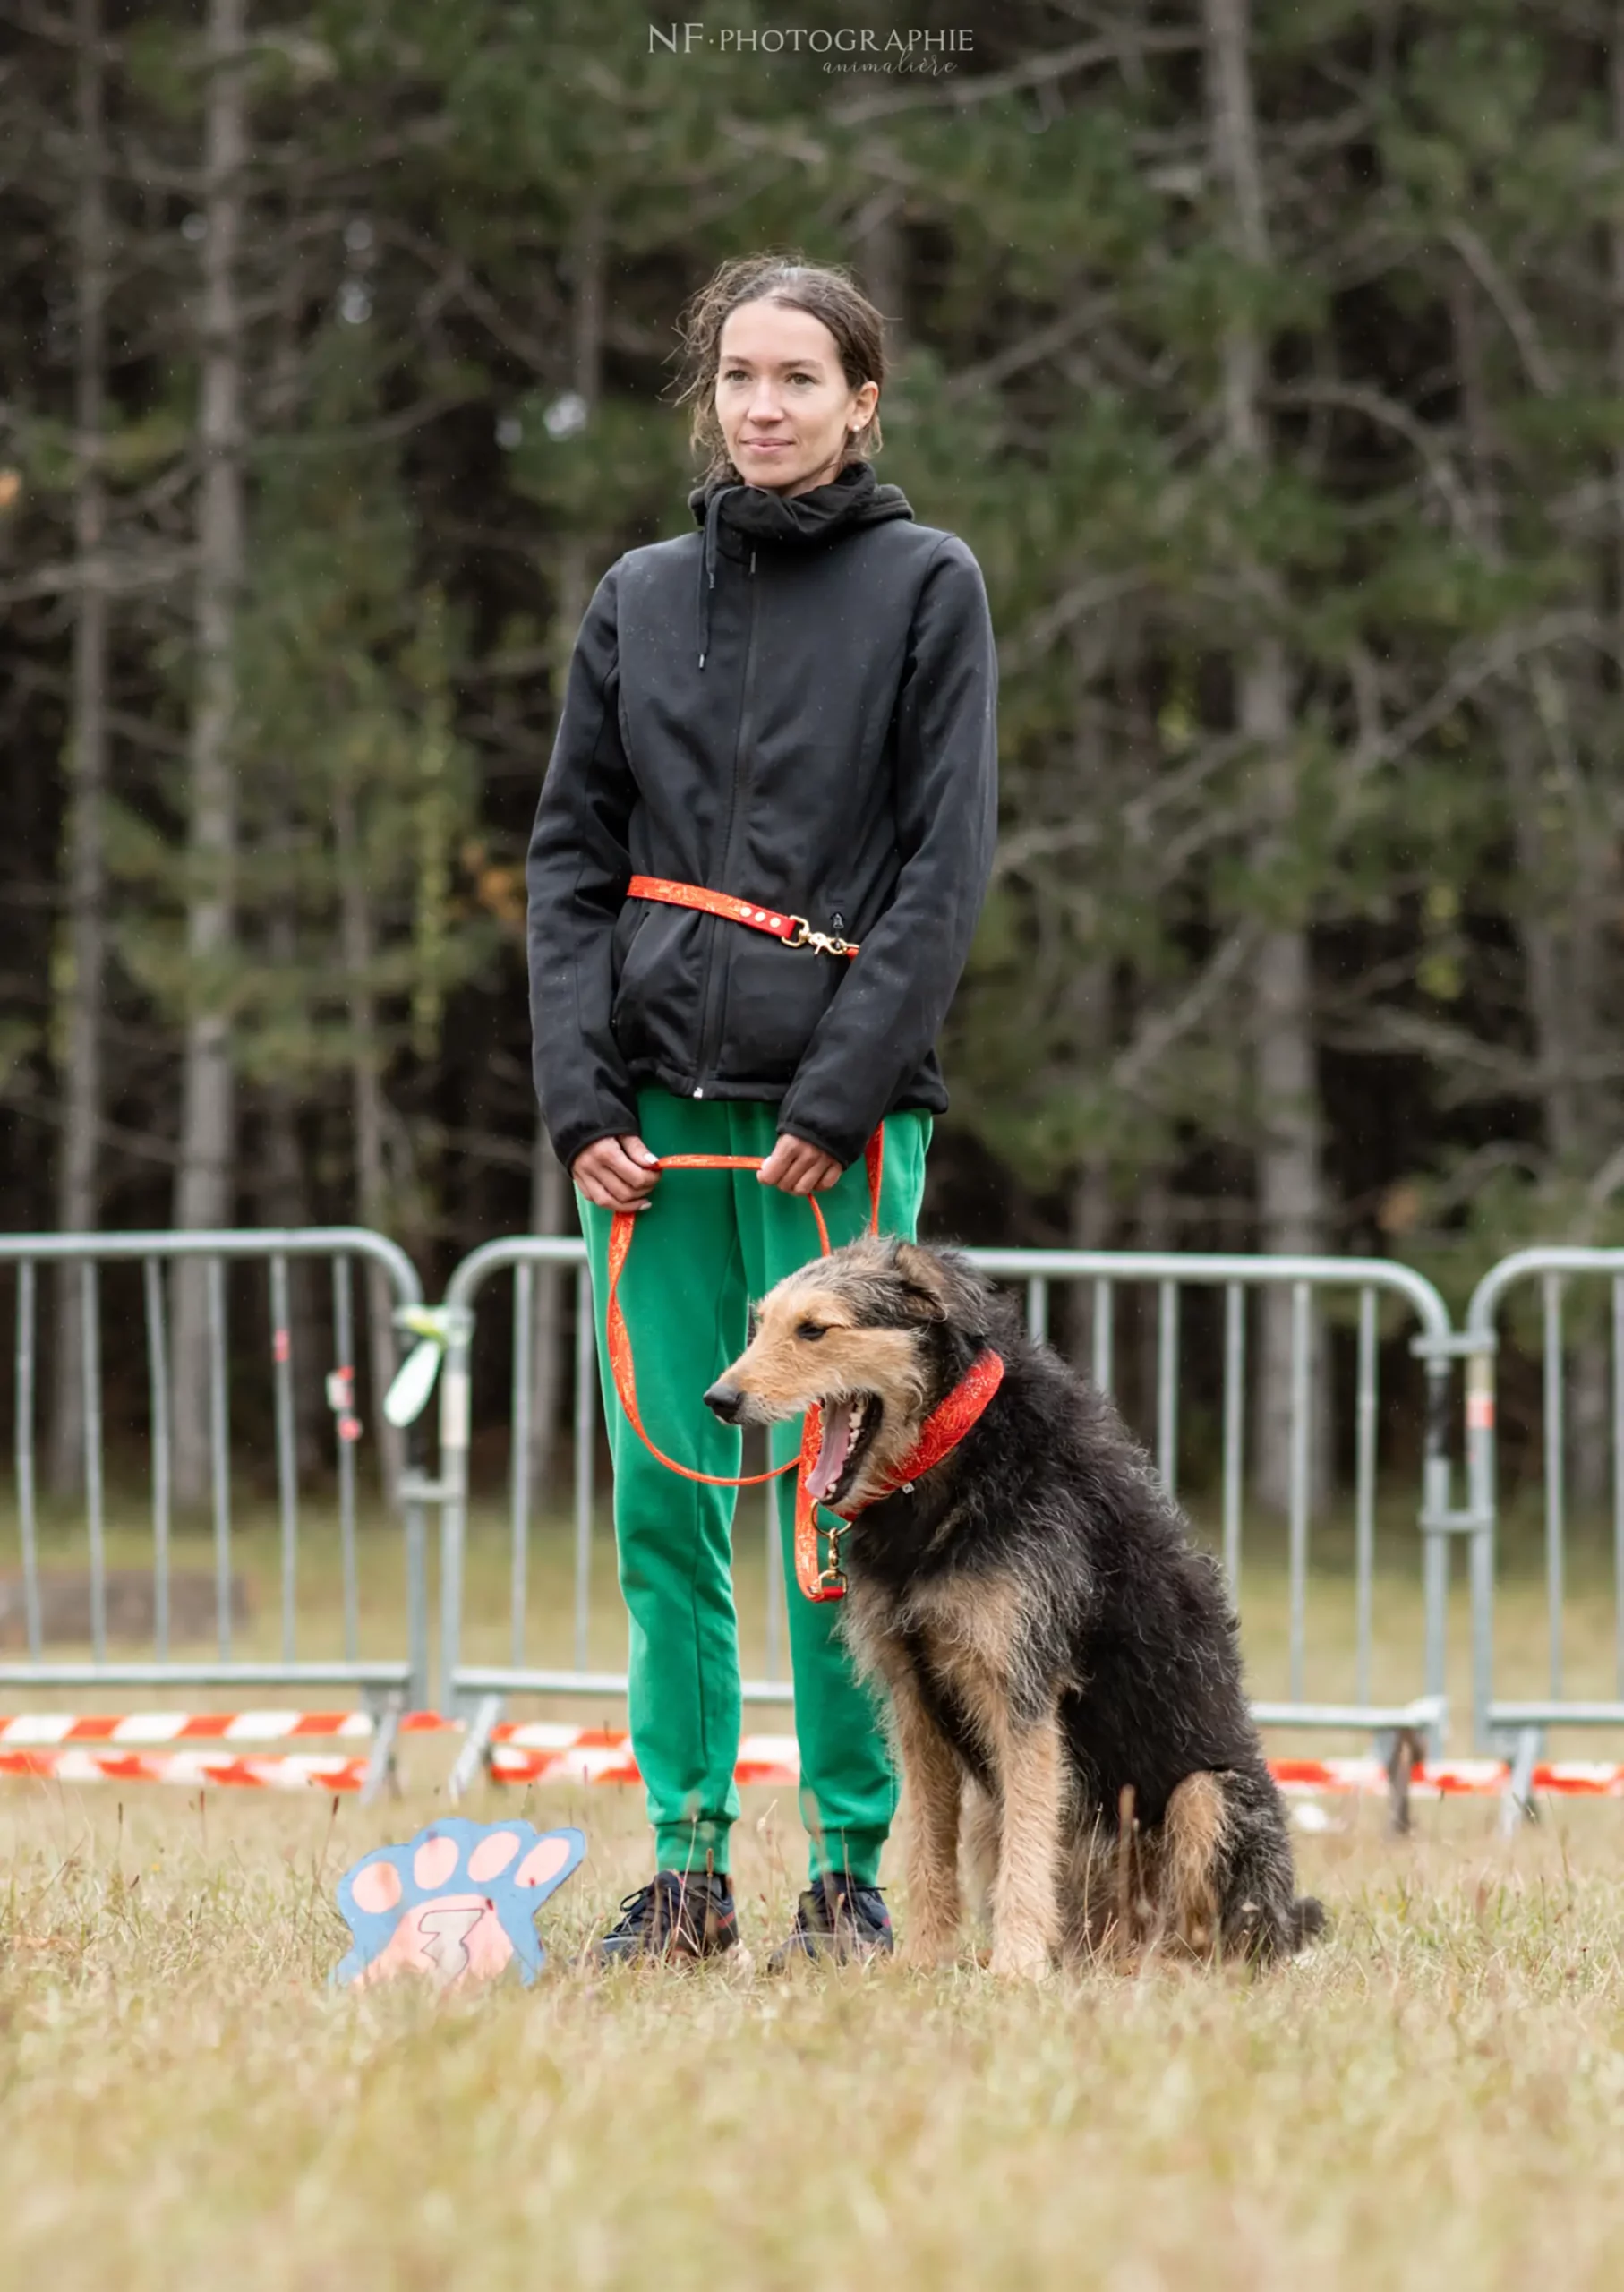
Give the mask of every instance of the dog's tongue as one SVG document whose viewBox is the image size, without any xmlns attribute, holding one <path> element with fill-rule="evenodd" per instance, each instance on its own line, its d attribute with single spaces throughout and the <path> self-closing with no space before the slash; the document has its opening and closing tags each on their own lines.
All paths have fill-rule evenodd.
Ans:
<svg viewBox="0 0 1624 2292">
<path fill-rule="evenodd" d="M 807 1482 L 808 1493 L 816 1501 L 825 1501 L 837 1485 L 847 1458 L 850 1442 L 851 1423 L 851 1403 L 842 1401 L 825 1404 L 823 1410 L 821 1447 Z"/>
</svg>

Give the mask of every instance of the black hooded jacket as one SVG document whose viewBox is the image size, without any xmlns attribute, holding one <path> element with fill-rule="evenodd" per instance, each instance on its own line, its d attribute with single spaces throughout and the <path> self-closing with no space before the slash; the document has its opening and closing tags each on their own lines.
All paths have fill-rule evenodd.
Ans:
<svg viewBox="0 0 1624 2292">
<path fill-rule="evenodd" d="M 738 483 L 714 483 L 689 495 L 699 532 L 625 553 L 602 578 L 579 631 L 528 855 L 528 944 L 536 1088 L 553 1146 L 567 1167 L 590 1142 L 637 1130 L 636 1088 L 652 1082 L 685 1097 L 779 1102 L 779 1125 L 850 1164 L 887 1111 L 947 1105 L 933 1047 L 962 969 L 988 877 L 995 838 L 996 659 L 985 590 L 975 556 L 956 535 L 917 524 L 905 497 L 861 462 L 795 499 Z M 861 944 L 856 958 L 829 957 L 705 912 L 624 898 L 633 873 L 727 891 Z"/>
</svg>

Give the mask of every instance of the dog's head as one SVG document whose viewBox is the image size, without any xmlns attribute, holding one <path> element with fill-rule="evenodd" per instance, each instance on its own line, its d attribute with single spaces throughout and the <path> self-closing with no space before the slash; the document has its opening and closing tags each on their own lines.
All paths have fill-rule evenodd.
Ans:
<svg viewBox="0 0 1624 2292">
<path fill-rule="evenodd" d="M 760 1303 L 750 1344 L 704 1397 L 726 1423 L 757 1424 L 800 1416 L 815 1403 L 823 1407 L 823 1442 L 808 1485 L 815 1500 L 838 1509 L 856 1509 L 880 1491 L 887 1476 L 914 1446 L 926 1418 L 980 1351 L 996 1309 L 993 1296 L 961 1256 L 896 1240 L 868 1236 L 782 1279 Z"/>
</svg>

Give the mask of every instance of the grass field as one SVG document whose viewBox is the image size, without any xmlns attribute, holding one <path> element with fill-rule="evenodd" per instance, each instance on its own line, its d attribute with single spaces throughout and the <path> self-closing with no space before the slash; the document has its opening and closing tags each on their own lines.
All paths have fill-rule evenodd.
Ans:
<svg viewBox="0 0 1624 2292">
<path fill-rule="evenodd" d="M 393 1809 L 232 1795 L 68 1793 L 36 1784 L 0 1794 L 0 2241 L 8 2284 L 270 2292 L 357 2287 L 528 2287 L 1082 2286 L 1139 2292 L 1185 2288 L 1599 2288 L 1618 2284 L 1624 2220 L 1624 1809 L 1580 1807 L 1502 1848 L 1483 1805 L 1423 1809 L 1417 1838 L 1389 1845 L 1367 1806 L 1346 1829 L 1303 1840 L 1304 1874 L 1334 1911 L 1334 1937 L 1278 1975 L 1257 1981 L 1167 1970 L 1006 1990 L 975 1967 L 925 1979 L 893 1968 L 770 1977 L 750 1967 L 593 1977 L 573 1954 L 645 1864 L 638 1809 L 627 1792 L 534 1794 L 534 1819 L 581 1819 L 593 1841 L 587 1864 L 542 1914 L 553 1954 L 537 1988 L 440 1999 L 421 1990 L 334 1995 L 325 1979 L 346 1941 L 330 1897 L 345 1862 L 442 1804 L 426 1776 Z M 757 1955 L 789 1918 L 800 1861 L 792 1817 L 754 1793 L 735 1863 L 745 1923 Z"/>
<path fill-rule="evenodd" d="M 758 1965 L 791 1919 L 805 1853 L 791 1793 L 748 1792 L 733 1862 L 752 1965 L 601 1978 L 577 1963 L 582 1946 L 649 1867 L 638 1793 L 610 1789 L 492 1795 L 469 1811 L 582 1824 L 589 1860 L 542 1914 L 552 1961 L 534 1992 L 333 1994 L 326 1978 L 347 1944 L 332 1889 L 349 1860 L 443 1809 L 444 1740 L 413 1738 L 399 1803 L 20 1783 L 0 1786 L 0 2282 L 173 2292 L 328 2292 L 328 2288 L 805 2287 L 834 2275 L 875 2287 L 1076 2286 L 1147 2291 L 1615 2286 L 1624 2273 L 1624 1805 L 1564 1805 L 1509 1845 L 1496 1840 L 1492 1801 L 1422 1806 L 1415 1839 L 1387 1841 L 1376 1803 L 1336 1808 L 1334 1830 L 1298 1839 L 1303 1879 L 1332 1910 L 1332 1938 L 1280 1973 L 1260 1981 L 1169 1969 L 1065 1979 L 1031 1993 L 995 1986 L 969 1951 L 956 1974 L 918 1978 L 895 1967 L 770 1979 Z M 1416 1683 L 1421 1621 L 1408 1527 L 1399 1508 L 1382 1518 L 1372 1687 L 1406 1692 Z M 1352 1685 L 1352 1586 L 1334 1522 L 1317 1548 L 1308 1619 L 1312 1691 L 1341 1695 Z M 1277 1548 L 1250 1546 L 1243 1603 L 1254 1691 L 1285 1687 L 1286 1589 Z M 1576 1540 L 1568 1635 L 1576 1682 L 1610 1683 L 1614 1618 L 1584 1535 Z M 483 1512 L 469 1545 L 470 1654 L 506 1654 L 506 1550 L 496 1514 Z M 1512 1672 L 1537 1685 L 1546 1640 L 1535 1554 L 1512 1552 L 1499 1621 Z M 531 1580 L 532 1657 L 568 1655 L 568 1540 L 539 1535 Z M 313 1520 L 300 1550 L 301 1653 L 336 1646 L 337 1547 Z M 390 1527 L 365 1528 L 363 1652 L 394 1652 L 401 1617 Z M 246 1512 L 237 1550 L 257 1612 L 238 1653 L 275 1649 L 278 1574 L 273 1522 Z M 606 1538 L 595 1552 L 591 1658 L 620 1662 L 625 1634 Z M 762 1663 L 760 1530 L 739 1551 L 746 1664 Z M 139 1517 L 112 1524 L 110 1561 L 142 1557 Z M 1451 1616 L 1451 1686 L 1465 1692 L 1463 1593 Z M 181 1538 L 176 1563 L 207 1565 L 207 1543 Z M 130 1700 L 81 1690 L 52 1698 L 78 1707 Z M 53 1563 L 82 1557 L 72 1535 L 51 1533 Z"/>
</svg>

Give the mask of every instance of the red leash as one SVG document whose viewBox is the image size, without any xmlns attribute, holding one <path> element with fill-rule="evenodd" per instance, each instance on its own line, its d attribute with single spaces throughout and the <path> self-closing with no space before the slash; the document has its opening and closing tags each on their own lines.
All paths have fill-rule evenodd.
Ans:
<svg viewBox="0 0 1624 2292">
<path fill-rule="evenodd" d="M 637 1401 L 630 1333 L 619 1296 L 620 1283 L 639 1212 L 616 1211 L 611 1231 L 606 1326 L 612 1381 L 623 1411 L 645 1448 L 667 1468 L 688 1480 L 714 1486 L 739 1487 L 762 1484 L 795 1469 L 798 1477 L 793 1544 L 796 1578 L 802 1595 L 816 1603 L 844 1597 L 846 1586 L 838 1550 L 851 1515 L 842 1515 L 842 1526 L 828 1532 L 830 1550 L 826 1567 L 820 1550 L 816 1509 L 807 1485 L 822 1444 L 823 1411 L 817 1403 L 807 1411 L 799 1455 L 791 1462 L 754 1475 L 711 1475 L 671 1458 L 655 1444 L 645 1427 Z M 979 1420 L 1002 1384 L 1005 1364 L 998 1354 L 987 1347 L 927 1420 L 917 1443 L 869 1503 L 911 1485 L 954 1449 Z M 659 1158 L 660 1168 L 759 1169 L 762 1157 L 679 1155 Z M 865 1155 L 870 1190 L 869 1233 L 876 1232 L 883 1161 L 883 1134 L 876 1131 Z M 808 1197 L 817 1224 L 822 1254 L 831 1254 L 826 1224 L 816 1197 Z"/>
<path fill-rule="evenodd" d="M 793 1545 L 797 1580 L 803 1595 L 815 1602 L 842 1598 L 847 1589 L 839 1558 L 839 1544 L 850 1516 L 829 1534 L 830 1555 L 826 1568 L 821 1559 L 816 1503 L 808 1492 L 808 1481 L 822 1444 L 822 1408 L 816 1403 L 806 1415 L 800 1454 L 793 1462 L 757 1475 L 731 1477 L 708 1475 L 681 1464 L 658 1448 L 646 1432 L 638 1407 L 629 1331 L 619 1297 L 620 1282 L 639 1212 L 615 1212 L 608 1252 L 609 1287 L 605 1319 L 612 1381 L 621 1407 L 644 1446 L 668 1469 L 688 1480 L 714 1486 L 740 1487 L 763 1484 L 795 1468 L 797 1489 Z M 852 958 L 860 951 L 857 944 L 812 929 L 807 919 L 778 912 L 709 888 L 636 875 L 628 882 L 627 896 L 709 912 L 765 932 L 789 948 Z M 918 1442 L 880 1494 L 908 1487 L 955 1447 L 982 1414 L 1003 1379 L 1004 1364 L 988 1349 L 926 1422 Z M 658 1158 L 659 1168 L 760 1169 L 763 1157 L 675 1155 Z M 877 1234 L 883 1162 L 883 1129 L 876 1129 L 865 1152 L 870 1197 L 869 1234 Z M 823 1256 L 832 1254 L 826 1224 L 816 1194 L 806 1197 L 815 1217 Z"/>
<path fill-rule="evenodd" d="M 779 939 L 788 948 L 811 947 L 815 953 L 855 958 L 859 946 L 842 937 L 814 931 L 806 918 L 782 913 L 703 886 L 636 875 L 628 882 L 626 896 L 701 911 L 761 930 Z"/>
<path fill-rule="evenodd" d="M 816 1409 L 808 1414 L 799 1458 L 764 1473 L 736 1477 L 708 1475 L 676 1461 L 656 1445 L 645 1428 L 637 1401 L 630 1334 L 619 1296 L 620 1282 L 640 1212 L 617 1210 L 612 1220 L 608 1255 L 609 1287 L 605 1315 L 608 1348 L 614 1388 L 623 1410 L 645 1447 L 667 1468 L 687 1479 L 708 1485 L 735 1487 L 758 1484 L 798 1470 L 794 1546 L 797 1579 L 805 1596 L 816 1601 L 843 1596 L 845 1586 L 835 1564 L 825 1570 L 819 1554 L 816 1508 L 805 1487 L 821 1438 L 821 1416 Z M 659 1158 L 659 1168 L 760 1169 L 764 1157 L 675 1155 Z M 865 1152 L 870 1202 L 868 1232 L 877 1233 L 884 1155 L 883 1130 L 876 1130 Z M 823 1256 L 832 1253 L 822 1208 L 815 1195 L 806 1197 L 816 1221 Z"/>
</svg>

